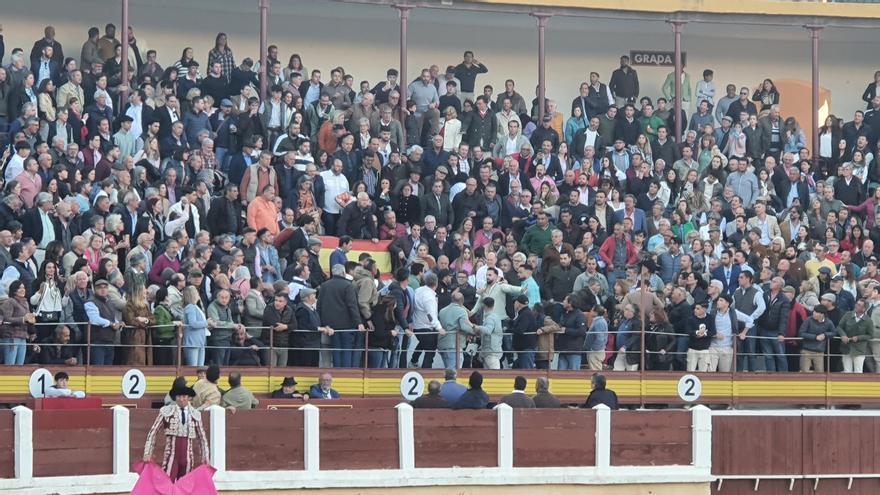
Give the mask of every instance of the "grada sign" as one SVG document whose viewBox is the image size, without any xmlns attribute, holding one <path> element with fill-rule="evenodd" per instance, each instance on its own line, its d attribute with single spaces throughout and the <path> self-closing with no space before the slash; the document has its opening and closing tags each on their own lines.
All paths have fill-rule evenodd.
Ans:
<svg viewBox="0 0 880 495">
<path fill-rule="evenodd" d="M 630 61 L 633 66 L 645 66 L 668 67 L 674 67 L 674 52 L 670 51 L 630 51 Z M 681 56 L 683 65 L 685 63 L 686 57 L 686 53 L 682 52 Z"/>
</svg>

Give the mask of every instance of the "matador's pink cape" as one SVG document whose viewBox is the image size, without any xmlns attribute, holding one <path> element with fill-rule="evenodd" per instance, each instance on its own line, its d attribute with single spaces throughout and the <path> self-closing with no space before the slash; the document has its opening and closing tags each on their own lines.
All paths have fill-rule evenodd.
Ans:
<svg viewBox="0 0 880 495">
<path fill-rule="evenodd" d="M 205 464 L 198 467 L 175 482 L 171 480 L 161 467 L 154 463 L 137 462 L 133 468 L 140 476 L 130 495 L 219 495 L 212 479 L 216 469 L 209 465 Z"/>
</svg>

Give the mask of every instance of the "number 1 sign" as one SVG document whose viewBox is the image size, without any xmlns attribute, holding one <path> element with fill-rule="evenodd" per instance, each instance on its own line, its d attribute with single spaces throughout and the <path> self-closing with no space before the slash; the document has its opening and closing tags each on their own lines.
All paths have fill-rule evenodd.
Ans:
<svg viewBox="0 0 880 495">
<path fill-rule="evenodd" d="M 53 385 L 54 381 L 53 375 L 47 369 L 41 368 L 34 371 L 31 375 L 29 381 L 29 389 L 30 393 L 33 398 L 42 398 L 46 395 L 46 390 Z"/>
</svg>

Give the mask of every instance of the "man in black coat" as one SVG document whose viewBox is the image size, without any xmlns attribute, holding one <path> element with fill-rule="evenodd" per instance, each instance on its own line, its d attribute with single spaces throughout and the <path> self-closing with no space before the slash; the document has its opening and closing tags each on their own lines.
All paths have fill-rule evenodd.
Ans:
<svg viewBox="0 0 880 495">
<path fill-rule="evenodd" d="M 477 192 L 477 181 L 473 177 L 466 180 L 466 186 L 464 190 L 458 193 L 452 201 L 452 207 L 454 214 L 453 229 L 458 229 L 465 218 L 470 217 L 482 218 L 486 216 L 484 196 Z"/>
<path fill-rule="evenodd" d="M 809 206 L 809 192 L 806 182 L 801 180 L 801 176 L 798 167 L 792 166 L 788 172 L 788 180 L 782 180 L 776 188 L 777 196 L 782 202 L 784 209 L 792 206 L 791 202 L 794 199 L 799 199 L 801 207 Z M 796 191 L 792 198 L 788 198 L 793 187 Z"/>
<path fill-rule="evenodd" d="M 545 114 L 542 120 L 542 125 L 534 130 L 531 136 L 530 141 L 533 150 L 541 150 L 543 141 L 548 140 L 551 142 L 553 152 L 557 149 L 560 141 L 560 138 L 556 130 L 551 127 L 552 120 L 552 116 L 548 114 Z"/>
<path fill-rule="evenodd" d="M 291 346 L 295 348 L 291 364 L 295 366 L 314 367 L 319 366 L 319 356 L 321 345 L 321 333 L 330 333 L 322 323 L 316 307 L 316 290 L 309 288 L 302 288 L 299 293 L 301 300 L 295 311 L 298 331 L 291 336 Z"/>
<path fill-rule="evenodd" d="M 349 236 L 355 239 L 362 239 L 378 241 L 378 229 L 376 223 L 376 212 L 375 207 L 366 193 L 362 192 L 357 194 L 357 199 L 346 206 L 343 210 L 337 225 L 337 235 L 341 237 L 344 236 Z"/>
<path fill-rule="evenodd" d="M 413 408 L 440 409 L 446 409 L 450 408 L 449 403 L 440 395 L 441 383 L 435 379 L 428 383 L 428 395 L 419 397 L 411 403 Z"/>
<path fill-rule="evenodd" d="M 852 164 L 846 163 L 840 166 L 840 177 L 834 183 L 834 197 L 844 203 L 844 205 L 859 205 L 865 200 L 865 193 L 862 183 L 858 178 L 853 176 Z"/>
<path fill-rule="evenodd" d="M 317 308 L 322 323 L 337 331 L 331 335 L 331 345 L 333 349 L 333 366 L 345 368 L 360 367 L 363 353 L 364 332 L 365 328 L 361 318 L 357 297 L 357 292 L 352 282 L 347 279 L 345 265 L 337 264 L 331 268 L 332 277 L 321 285 Z"/>
<path fill-rule="evenodd" d="M 782 277 L 774 277 L 764 289 L 763 296 L 766 308 L 757 322 L 758 334 L 761 338 L 758 343 L 765 360 L 767 371 L 775 371 L 784 372 L 788 371 L 787 358 L 785 354 L 785 344 L 777 339 L 778 337 L 785 336 L 791 307 L 791 302 L 782 291 L 785 282 Z"/>
<path fill-rule="evenodd" d="M 517 354 L 517 358 L 514 363 L 514 368 L 523 369 L 533 369 L 535 366 L 535 352 L 537 348 L 537 338 L 536 331 L 538 327 L 535 315 L 529 306 L 529 301 L 527 295 L 521 294 L 515 299 L 514 304 L 515 317 L 511 322 L 509 330 L 513 335 L 513 349 Z"/>
<path fill-rule="evenodd" d="M 270 366 L 288 366 L 288 348 L 290 344 L 290 337 L 297 328 L 297 319 L 294 311 L 290 304 L 287 294 L 279 292 L 275 294 L 272 303 L 266 306 L 262 318 L 263 333 L 262 340 L 268 342 L 272 342 L 274 348 L 269 357 Z"/>
<path fill-rule="evenodd" d="M 389 251 L 391 254 L 391 261 L 394 269 L 406 266 L 413 248 L 420 244 L 426 244 L 427 242 L 421 235 L 421 225 L 417 224 L 412 224 L 410 235 L 396 238 L 389 246 Z"/>
<path fill-rule="evenodd" d="M 600 404 L 606 405 L 611 410 L 619 410 L 618 398 L 615 392 L 606 388 L 606 378 L 601 374 L 596 373 L 592 376 L 591 381 L 592 389 L 584 404 L 580 407 L 591 409 Z"/>
<path fill-rule="evenodd" d="M 225 188 L 225 195 L 212 200 L 210 209 L 207 215 L 207 227 L 212 237 L 224 234 L 239 235 L 241 231 L 242 208 L 239 200 L 238 202 L 239 190 L 238 184 L 229 182 Z"/>
<path fill-rule="evenodd" d="M 672 292 L 670 296 L 671 303 L 667 310 L 669 321 L 673 328 L 686 328 L 686 325 L 693 313 L 692 306 L 686 302 L 686 293 L 684 289 L 680 287 L 676 287 Z M 675 370 L 682 371 L 686 369 L 686 356 L 688 341 L 688 337 L 679 335 L 676 339 L 676 353 L 673 365 Z"/>
<path fill-rule="evenodd" d="M 486 409 L 488 406 L 489 398 L 485 391 L 482 389 L 483 377 L 478 371 L 474 371 L 469 378 L 469 388 L 456 402 L 453 406 L 453 409 Z"/>
<path fill-rule="evenodd" d="M 420 201 L 421 211 L 424 217 L 430 215 L 435 217 L 438 226 L 451 226 L 453 219 L 453 210 L 448 195 L 443 192 L 444 184 L 442 180 L 435 180 L 431 186 L 430 192 L 422 195 Z"/>
</svg>

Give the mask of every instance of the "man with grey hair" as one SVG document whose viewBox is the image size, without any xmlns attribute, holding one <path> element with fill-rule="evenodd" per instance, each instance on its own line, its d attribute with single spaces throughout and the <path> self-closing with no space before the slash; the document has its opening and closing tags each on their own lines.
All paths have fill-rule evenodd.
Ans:
<svg viewBox="0 0 880 495">
<path fill-rule="evenodd" d="M 748 170 L 749 165 L 746 159 L 739 159 L 736 157 L 731 157 L 728 162 L 729 166 L 733 171 L 728 176 L 726 180 L 725 186 L 733 188 L 734 194 L 742 199 L 743 206 L 750 209 L 758 195 L 758 180 L 754 173 Z"/>
<path fill-rule="evenodd" d="M 342 211 L 337 227 L 337 235 L 342 236 L 348 235 L 354 239 L 368 239 L 376 243 L 378 242 L 378 229 L 376 223 L 376 215 L 375 208 L 368 194 L 364 192 L 357 193 L 356 200 L 348 204 Z"/>
<path fill-rule="evenodd" d="M 474 327 L 468 319 L 468 312 L 464 305 L 464 296 L 457 290 L 451 293 L 451 303 L 439 311 L 438 316 L 439 323 L 446 333 L 437 339 L 437 349 L 445 368 L 449 369 L 459 366 L 463 363 L 461 352 L 466 343 L 463 334 L 474 335 Z M 458 349 L 458 355 L 455 354 Z"/>
<path fill-rule="evenodd" d="M 10 64 L 6 67 L 8 74 L 8 80 L 10 88 L 14 88 L 20 86 L 30 71 L 26 64 L 26 59 L 23 52 L 19 51 L 20 52 L 13 52 L 10 59 Z M 14 116 L 10 114 L 10 118 L 14 118 Z"/>
<path fill-rule="evenodd" d="M 791 306 L 791 302 L 782 290 L 785 285 L 784 279 L 779 276 L 774 276 L 763 290 L 763 296 L 766 308 L 757 321 L 759 339 L 758 344 L 763 354 L 767 371 L 788 372 L 787 358 L 785 354 L 785 338 Z"/>
<path fill-rule="evenodd" d="M 344 368 L 360 367 L 362 362 L 365 327 L 360 316 L 360 310 L 357 299 L 357 292 L 351 280 L 347 276 L 344 264 L 337 264 L 331 268 L 331 278 L 322 284 L 319 291 L 322 296 L 318 299 L 317 310 L 323 325 L 331 328 L 335 331 L 331 336 L 331 342 L 333 361 L 333 366 Z"/>
<path fill-rule="evenodd" d="M 53 213 L 54 206 L 52 203 L 53 198 L 50 193 L 41 192 L 37 194 L 35 202 L 35 207 L 27 212 L 22 219 L 23 230 L 30 234 L 37 246 L 37 251 L 34 255 L 35 262 L 40 266 L 45 256 L 45 249 L 49 243 L 55 240 L 55 221 Z"/>
<path fill-rule="evenodd" d="M 67 251 L 62 258 L 62 265 L 64 269 L 64 272 L 70 274 L 73 266 L 76 260 L 84 256 L 84 253 L 87 246 L 87 239 L 81 235 L 76 235 L 71 239 L 70 246 L 70 250 Z"/>
<path fill-rule="evenodd" d="M 442 337 L 447 334 L 440 322 L 438 315 L 438 301 L 436 291 L 438 280 L 434 273 L 428 271 L 423 278 L 423 285 L 416 289 L 412 309 L 412 329 L 407 329 L 407 333 L 411 338 L 413 333 L 417 334 L 418 343 L 416 347 L 416 352 L 423 351 L 422 368 L 432 368 L 435 354 L 438 347 L 438 335 Z"/>
<path fill-rule="evenodd" d="M 10 248 L 15 241 L 11 232 L 5 229 L 0 231 L 0 270 L 3 270 L 12 263 L 12 257 L 10 253 Z"/>
<path fill-rule="evenodd" d="M 143 256 L 145 265 L 144 270 L 148 274 L 152 268 L 153 261 L 152 248 L 154 241 L 154 235 L 148 232 L 143 232 L 137 236 L 137 245 L 131 249 L 126 258 L 129 265 L 132 258 L 139 255 Z"/>
<path fill-rule="evenodd" d="M 535 386 L 536 395 L 532 398 L 536 408 L 558 408 L 562 407 L 561 402 L 553 395 L 549 392 L 549 378 L 542 376 L 536 379 Z"/>
</svg>

